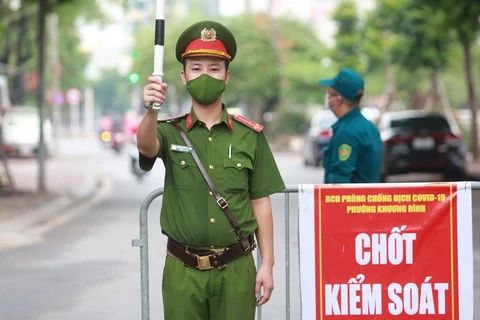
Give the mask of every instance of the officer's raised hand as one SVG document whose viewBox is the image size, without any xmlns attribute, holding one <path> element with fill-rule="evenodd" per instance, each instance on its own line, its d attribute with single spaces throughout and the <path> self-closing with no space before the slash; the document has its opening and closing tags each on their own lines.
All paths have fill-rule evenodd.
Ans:
<svg viewBox="0 0 480 320">
<path fill-rule="evenodd" d="M 148 110 L 152 110 L 153 105 L 160 106 L 165 102 L 167 93 L 168 86 L 166 83 L 162 83 L 158 77 L 154 76 L 150 76 L 148 79 L 148 84 L 144 87 L 143 96 L 144 101 L 144 105 Z"/>
</svg>

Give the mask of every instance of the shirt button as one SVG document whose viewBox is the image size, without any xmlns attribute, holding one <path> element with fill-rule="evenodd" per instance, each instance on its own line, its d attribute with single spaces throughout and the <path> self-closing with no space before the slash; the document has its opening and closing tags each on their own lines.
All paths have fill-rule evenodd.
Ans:
<svg viewBox="0 0 480 320">
<path fill-rule="evenodd" d="M 213 218 L 211 218 L 210 221 L 211 223 L 215 223 L 215 219 Z"/>
<path fill-rule="evenodd" d="M 185 161 L 181 161 L 180 163 L 182 166 L 185 165 Z"/>
<path fill-rule="evenodd" d="M 209 136 L 208 141 L 212 141 L 213 139 L 214 138 L 210 137 Z"/>
<path fill-rule="evenodd" d="M 209 195 L 213 195 L 213 192 L 211 191 L 210 190 Z"/>
<path fill-rule="evenodd" d="M 209 165 L 209 169 L 213 169 L 215 167 L 213 165 Z"/>
<path fill-rule="evenodd" d="M 241 167 L 242 165 L 239 163 L 237 163 L 237 167 Z"/>
</svg>

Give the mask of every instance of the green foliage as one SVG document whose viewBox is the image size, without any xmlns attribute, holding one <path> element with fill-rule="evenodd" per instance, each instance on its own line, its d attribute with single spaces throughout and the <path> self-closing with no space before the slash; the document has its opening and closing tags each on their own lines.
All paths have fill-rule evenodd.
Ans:
<svg viewBox="0 0 480 320">
<path fill-rule="evenodd" d="M 415 0 L 379 0 L 377 4 L 376 15 L 383 27 L 389 30 L 398 36 L 402 46 L 401 48 L 397 47 L 392 52 L 394 60 L 410 70 L 415 70 L 419 68 L 426 68 L 434 70 L 440 70 L 446 67 L 447 61 L 446 53 L 451 42 L 451 38 L 448 33 L 439 30 L 439 26 L 441 22 L 443 13 L 436 12 L 427 7 L 423 7 L 419 8 L 414 6 Z"/>
<path fill-rule="evenodd" d="M 329 49 L 322 43 L 318 39 L 312 28 L 310 26 L 295 20 L 280 19 L 278 22 L 280 32 L 283 38 L 288 47 L 282 50 L 284 57 L 284 65 L 280 71 L 288 80 L 288 85 L 285 96 L 289 99 L 290 103 L 301 104 L 317 103 L 323 100 L 323 92 L 321 88 L 318 84 L 319 79 L 332 76 L 335 72 L 334 65 L 324 66 L 321 65 L 323 59 L 329 60 Z"/>
<path fill-rule="evenodd" d="M 338 68 L 352 68 L 361 73 L 365 70 L 361 60 L 363 52 L 362 43 L 362 37 L 360 20 L 358 15 L 357 8 L 355 3 L 349 0 L 340 2 L 333 14 L 333 20 L 337 23 L 338 29 L 335 36 L 336 44 L 332 55 L 335 59 Z"/>
<path fill-rule="evenodd" d="M 99 7 L 95 0 L 65 0 L 60 2 L 56 9 L 58 13 L 59 35 L 58 33 L 59 43 L 60 59 L 62 67 L 61 86 L 61 91 L 65 91 L 73 87 L 82 88 L 86 80 L 84 74 L 89 58 L 88 54 L 80 51 L 79 46 L 81 40 L 74 22 L 79 18 L 85 21 L 97 21 L 103 23 L 107 21 L 104 14 Z"/>
<path fill-rule="evenodd" d="M 480 24 L 478 20 L 480 15 L 480 4 L 478 1 L 464 0 L 420 0 L 415 1 L 414 6 L 418 8 L 425 8 L 436 12 L 440 18 L 438 25 L 442 32 L 449 32 L 454 29 L 457 34 L 458 38 L 461 43 L 472 43 L 476 40 L 480 28 Z"/>
<path fill-rule="evenodd" d="M 232 90 L 228 90 L 225 96 L 226 100 L 232 103 L 239 102 L 244 102 L 248 105 L 262 104 L 269 99 L 278 99 L 280 95 L 280 71 L 278 67 L 278 63 L 273 46 L 268 35 L 268 26 L 263 26 L 253 16 L 243 15 L 233 19 L 228 24 L 233 34 L 235 35 L 238 49 L 237 56 L 230 66 Z"/>
<path fill-rule="evenodd" d="M 89 59 L 88 54 L 79 51 L 80 38 L 75 23 L 79 17 L 86 21 L 98 21 L 102 23 L 106 22 L 107 20 L 95 0 L 58 0 L 56 1 L 47 1 L 47 11 L 49 14 L 56 13 L 58 17 L 58 41 L 60 63 L 62 72 L 60 82 L 61 90 L 65 92 L 68 88 L 75 87 L 79 88 L 83 87 L 85 82 L 84 71 Z M 0 52 L 5 50 L 7 45 L 14 49 L 16 46 L 16 42 L 20 40 L 26 46 L 30 45 L 33 49 L 32 54 L 27 61 L 19 65 L 20 60 L 18 59 L 19 51 L 10 48 L 7 63 L 14 70 L 18 68 L 25 72 L 29 72 L 38 70 L 37 51 L 38 45 L 36 41 L 38 38 L 38 13 L 31 8 L 38 8 L 38 1 L 30 0 L 26 0 L 22 2 L 22 8 L 29 8 L 31 13 L 28 17 L 28 35 L 12 37 L 11 44 L 0 41 Z M 24 99 L 25 103 L 34 103 L 35 99 L 35 93 L 26 93 Z M 52 74 L 47 68 L 45 78 L 47 82 L 45 86 L 48 91 L 49 84 L 52 79 Z M 10 24 L 9 32 L 18 33 L 18 24 Z M 51 35 L 51 31 L 47 26 L 46 35 L 46 40 L 48 41 Z M 50 49 L 46 42 L 46 59 L 48 62 Z M 2 9 L 1 13 L 7 12 Z"/>
<path fill-rule="evenodd" d="M 122 75 L 118 74 L 117 70 L 113 69 L 108 69 L 103 72 L 101 78 L 90 83 L 90 86 L 94 89 L 96 106 L 99 106 L 102 111 L 112 110 L 125 111 L 132 107 L 130 94 L 132 87 Z"/>
<path fill-rule="evenodd" d="M 306 113 L 301 110 L 297 109 L 292 106 L 287 107 L 283 107 L 277 112 L 277 116 L 275 120 L 272 124 L 268 129 L 267 133 L 273 136 L 278 136 L 281 134 L 291 134 L 295 135 L 302 134 L 301 129 L 308 126 L 309 122 L 306 116 Z"/>
<path fill-rule="evenodd" d="M 89 59 L 88 54 L 79 51 L 78 47 L 80 43 L 79 36 L 74 31 L 74 29 L 66 28 L 60 31 L 59 38 L 64 40 L 59 41 L 60 59 L 62 68 L 61 83 L 61 90 L 65 91 L 73 87 L 82 88 L 86 80 L 84 74 L 85 69 Z"/>
</svg>

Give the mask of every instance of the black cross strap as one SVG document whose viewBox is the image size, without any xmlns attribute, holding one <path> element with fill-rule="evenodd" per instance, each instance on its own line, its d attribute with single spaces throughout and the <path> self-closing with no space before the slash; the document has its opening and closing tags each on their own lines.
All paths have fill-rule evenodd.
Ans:
<svg viewBox="0 0 480 320">
<path fill-rule="evenodd" d="M 241 231 L 238 223 L 228 207 L 228 203 L 218 192 L 215 187 L 213 183 L 201 162 L 195 150 L 191 144 L 184 130 L 175 123 L 172 124 L 180 134 L 186 145 L 192 149 L 192 155 L 204 179 L 215 197 L 217 203 L 222 210 L 223 210 L 229 221 L 234 228 L 237 234 L 239 240 L 244 240 L 244 235 L 242 231 Z"/>
</svg>

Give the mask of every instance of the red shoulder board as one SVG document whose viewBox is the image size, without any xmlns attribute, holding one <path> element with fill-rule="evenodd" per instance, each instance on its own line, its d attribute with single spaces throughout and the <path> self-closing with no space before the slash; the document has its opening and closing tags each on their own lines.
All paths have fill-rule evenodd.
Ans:
<svg viewBox="0 0 480 320">
<path fill-rule="evenodd" d="M 264 126 L 257 123 L 251 120 L 240 115 L 235 114 L 231 116 L 233 117 L 232 118 L 237 121 L 248 127 L 257 132 L 261 132 L 263 130 Z"/>
<path fill-rule="evenodd" d="M 161 118 L 157 119 L 157 122 L 175 122 L 187 116 L 188 114 L 189 113 L 185 113 L 175 116 L 165 118 Z"/>
</svg>

